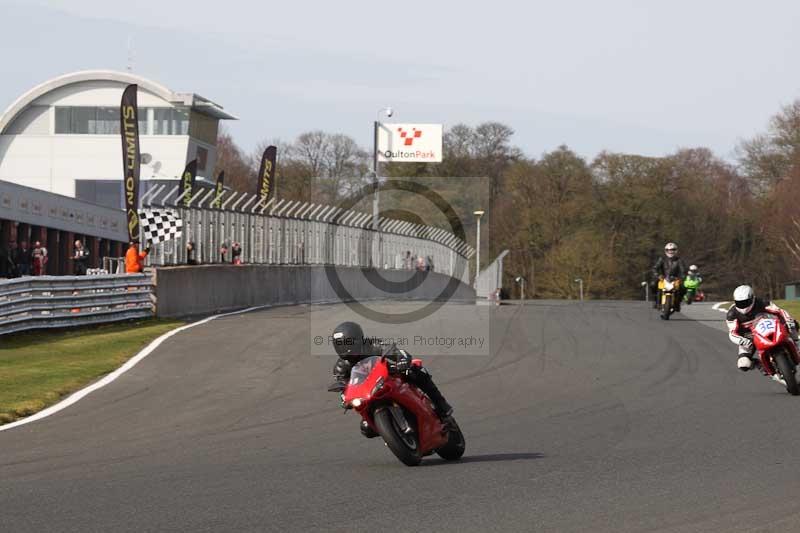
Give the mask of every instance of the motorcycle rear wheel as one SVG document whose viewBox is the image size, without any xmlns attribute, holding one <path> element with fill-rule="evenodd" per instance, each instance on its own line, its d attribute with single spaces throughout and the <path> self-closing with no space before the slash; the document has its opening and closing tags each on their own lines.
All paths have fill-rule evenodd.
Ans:
<svg viewBox="0 0 800 533">
<path fill-rule="evenodd" d="M 415 434 L 407 435 L 404 437 L 400 435 L 400 431 L 391 414 L 388 409 L 383 408 L 375 411 L 374 416 L 374 421 L 378 432 L 383 439 L 387 446 L 398 459 L 408 466 L 415 466 L 419 465 L 422 459 L 417 438 Z M 411 438 L 415 444 L 412 448 L 409 444 Z"/>
<path fill-rule="evenodd" d="M 773 358 L 778 371 L 783 378 L 786 384 L 786 389 L 788 393 L 795 396 L 800 394 L 800 390 L 796 379 L 794 366 L 791 364 L 787 354 L 785 352 L 775 355 Z"/>
<path fill-rule="evenodd" d="M 446 445 L 436 450 L 436 453 L 443 459 L 450 461 L 461 459 L 465 451 L 465 441 L 464 436 L 454 418 L 451 417 L 450 426 L 450 430 L 448 436 L 448 441 Z"/>
</svg>

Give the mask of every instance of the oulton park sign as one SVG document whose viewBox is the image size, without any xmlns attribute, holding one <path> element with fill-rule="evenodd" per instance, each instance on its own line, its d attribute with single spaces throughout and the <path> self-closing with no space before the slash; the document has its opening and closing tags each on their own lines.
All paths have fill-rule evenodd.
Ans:
<svg viewBox="0 0 800 533">
<path fill-rule="evenodd" d="M 379 125 L 377 149 L 378 153 L 378 160 L 382 162 L 442 162 L 442 135 L 443 129 L 441 124 L 388 124 L 384 123 Z"/>
</svg>

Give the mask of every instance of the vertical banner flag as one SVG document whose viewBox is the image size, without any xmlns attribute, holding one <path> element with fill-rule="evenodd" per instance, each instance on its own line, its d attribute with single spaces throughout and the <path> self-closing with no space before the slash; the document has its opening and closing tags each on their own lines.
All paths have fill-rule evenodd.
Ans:
<svg viewBox="0 0 800 533">
<path fill-rule="evenodd" d="M 129 241 L 139 241 L 140 227 L 138 212 L 140 172 L 140 150 L 138 124 L 137 91 L 139 87 L 135 84 L 131 84 L 124 90 L 121 101 L 120 114 L 120 128 L 122 145 L 125 207 L 127 220 Z"/>
<path fill-rule="evenodd" d="M 197 158 L 187 164 L 181 178 L 181 189 L 184 194 L 182 201 L 183 207 L 189 207 L 193 195 L 193 191 L 198 165 Z"/>
<path fill-rule="evenodd" d="M 274 181 L 276 166 L 276 159 L 277 147 L 272 145 L 267 147 L 263 154 L 258 177 L 259 178 L 257 194 L 259 198 L 259 205 L 264 206 L 269 200 L 274 190 Z"/>
<path fill-rule="evenodd" d="M 224 171 L 221 171 L 218 176 L 215 187 L 215 195 L 214 200 L 211 205 L 211 208 L 221 209 L 221 201 L 224 190 Z"/>
</svg>

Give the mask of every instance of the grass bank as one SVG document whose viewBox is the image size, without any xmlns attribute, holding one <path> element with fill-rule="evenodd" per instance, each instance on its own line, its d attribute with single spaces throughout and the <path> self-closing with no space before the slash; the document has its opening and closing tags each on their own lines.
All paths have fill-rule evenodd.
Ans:
<svg viewBox="0 0 800 533">
<path fill-rule="evenodd" d="M 58 401 L 64 397 L 114 370 L 158 336 L 182 324 L 182 322 L 151 319 L 74 330 L 29 332 L 0 337 L 0 425 L 32 414 Z"/>
<path fill-rule="evenodd" d="M 782 308 L 788 311 L 795 319 L 800 320 L 800 300 L 776 300 L 773 302 Z"/>
</svg>

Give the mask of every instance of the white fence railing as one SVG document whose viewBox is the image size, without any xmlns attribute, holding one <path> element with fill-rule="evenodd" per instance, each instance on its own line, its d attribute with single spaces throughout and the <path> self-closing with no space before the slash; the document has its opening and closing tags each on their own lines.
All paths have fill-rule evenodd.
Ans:
<svg viewBox="0 0 800 533">
<path fill-rule="evenodd" d="M 238 257 L 244 263 L 279 264 L 324 264 L 391 269 L 415 268 L 420 264 L 469 284 L 469 260 L 474 253 L 473 248 L 449 231 L 398 220 L 381 218 L 378 231 L 372 230 L 372 214 L 346 210 L 335 207 L 307 202 L 279 200 L 263 206 L 258 204 L 256 196 L 227 190 L 221 201 L 222 209 L 211 209 L 213 190 L 202 190 L 196 193 L 189 206 L 185 207 L 176 187 L 159 186 L 144 196 L 143 203 L 146 207 L 167 207 L 176 211 L 183 220 L 184 228 L 181 238 L 154 246 L 148 258 L 149 265 L 186 264 L 189 258 L 187 244 L 193 242 L 195 259 L 199 263 L 223 263 L 222 248 L 227 250 L 223 262 L 232 262 L 233 243 L 239 243 L 241 251 Z"/>
<path fill-rule="evenodd" d="M 43 276 L 19 278 L 0 282 L 0 335 L 31 329 L 69 327 L 153 316 L 152 276 L 143 274 L 123 275 L 71 276 Z"/>
</svg>

